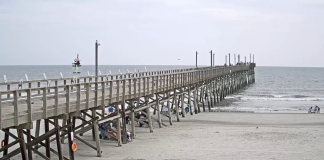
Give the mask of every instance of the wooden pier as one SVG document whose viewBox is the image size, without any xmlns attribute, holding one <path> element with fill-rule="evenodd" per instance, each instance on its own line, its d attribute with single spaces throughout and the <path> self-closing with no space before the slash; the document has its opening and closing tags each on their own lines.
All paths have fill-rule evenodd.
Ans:
<svg viewBox="0 0 324 160">
<path fill-rule="evenodd" d="M 118 147 L 127 143 L 126 122 L 126 116 L 131 118 L 131 131 L 134 139 L 136 138 L 135 129 L 135 121 L 149 127 L 148 132 L 153 132 L 152 121 L 158 122 L 159 128 L 170 125 L 175 121 L 180 121 L 181 117 L 185 117 L 186 107 L 191 115 L 207 111 L 211 112 L 213 107 L 227 96 L 250 84 L 255 82 L 254 63 L 240 65 L 227 67 L 208 67 L 144 72 L 88 77 L 51 79 L 20 82 L 10 82 L 0 83 L 0 86 L 7 85 L 7 91 L 0 91 L 0 126 L 5 135 L 1 143 L 0 151 L 3 155 L 0 160 L 10 158 L 20 153 L 23 160 L 32 159 L 32 154 L 36 154 L 45 159 L 49 159 L 55 155 L 61 160 L 74 160 L 76 142 L 82 143 L 94 150 L 94 154 L 100 157 L 102 152 L 100 142 L 99 131 L 117 142 Z M 82 139 L 82 134 L 91 130 L 96 146 Z M 148 119 L 148 124 L 135 117 L 135 112 L 142 111 Z M 69 155 L 62 155 L 62 144 L 66 138 L 68 141 Z M 41 120 L 44 120 L 45 133 L 40 136 L 40 128 Z M 105 115 L 105 108 L 114 107 L 114 112 Z M 115 125 L 117 129 L 111 129 L 105 122 L 109 121 Z M 169 123 L 160 121 L 162 116 L 168 116 Z M 167 108 L 167 114 L 162 115 L 161 111 L 163 107 Z M 45 154 L 38 151 L 39 147 L 45 147 Z M 171 115 L 174 110 L 177 120 L 173 120 Z M 30 129 L 36 128 L 35 135 L 31 135 Z M 50 145 L 51 141 L 56 141 L 56 148 Z M 157 118 L 152 117 L 150 109 L 154 110 L 152 114 L 157 114 Z M 10 149 L 15 145 L 20 145 L 18 149 Z M 109 128 L 108 132 L 98 126 Z M 80 125 L 76 125 L 76 120 L 81 121 Z M 14 140 L 9 144 L 9 137 Z M 10 90 L 15 87 L 19 89 Z"/>
</svg>

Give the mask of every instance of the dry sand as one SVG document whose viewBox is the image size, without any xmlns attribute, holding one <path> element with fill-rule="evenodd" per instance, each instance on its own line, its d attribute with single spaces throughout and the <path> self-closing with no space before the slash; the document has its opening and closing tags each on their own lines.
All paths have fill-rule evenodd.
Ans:
<svg viewBox="0 0 324 160">
<path fill-rule="evenodd" d="M 192 116 L 188 113 L 185 118 L 181 118 L 181 122 L 174 122 L 172 126 L 160 128 L 154 122 L 154 133 L 149 133 L 149 128 L 144 128 L 136 127 L 136 139 L 129 143 L 117 148 L 116 141 L 105 140 L 101 140 L 102 152 L 102 157 L 96 157 L 96 151 L 77 141 L 78 149 L 75 154 L 77 160 L 88 159 L 109 159 L 114 160 L 123 159 L 144 159 L 148 160 L 163 159 L 218 159 L 223 160 L 232 159 L 261 160 L 259 159 L 288 160 L 309 160 L 324 160 L 324 114 L 264 114 L 242 113 L 229 113 L 207 112 Z M 91 140 L 90 131 L 82 137 L 87 140 Z M 67 147 L 64 143 L 64 154 L 68 157 Z M 56 150 L 55 142 L 50 144 Z M 38 156 L 34 155 L 37 160 L 41 158 Z M 21 159 L 18 156 L 11 159 Z M 44 148 L 40 151 L 45 154 Z M 165 124 L 167 119 L 163 117 Z M 92 140 L 91 144 L 96 144 Z M 53 154 L 53 159 L 57 159 Z"/>
</svg>

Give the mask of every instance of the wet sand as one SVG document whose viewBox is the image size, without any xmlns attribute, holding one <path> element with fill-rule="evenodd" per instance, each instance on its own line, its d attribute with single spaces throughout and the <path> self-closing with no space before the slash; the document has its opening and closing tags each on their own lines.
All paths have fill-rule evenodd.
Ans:
<svg viewBox="0 0 324 160">
<path fill-rule="evenodd" d="M 116 141 L 105 140 L 101 140 L 102 153 L 102 157 L 96 157 L 96 151 L 77 141 L 78 149 L 75 155 L 77 160 L 90 159 L 111 159 L 115 160 L 134 159 L 144 159 L 149 160 L 162 159 L 218 159 L 222 160 L 233 159 L 238 159 L 257 160 L 264 159 L 287 160 L 305 159 L 314 160 L 322 160 L 324 156 L 324 114 L 264 114 L 242 113 L 207 112 L 192 116 L 188 113 L 185 118 L 181 118 L 181 122 L 174 122 L 172 126 L 160 128 L 154 122 L 154 132 L 149 134 L 149 129 L 136 126 L 136 139 L 129 143 L 125 144 L 121 147 L 117 147 Z M 85 140 L 90 141 L 91 137 L 91 132 L 87 132 L 83 137 Z M 66 142 L 63 146 L 64 150 L 64 155 L 68 157 L 67 146 Z M 11 159 L 21 159 L 19 155 Z M 39 157 L 34 154 L 35 159 L 42 159 Z M 56 149 L 54 141 L 51 146 Z M 45 153 L 44 149 L 40 149 L 41 153 Z M 165 124 L 167 119 L 163 117 Z M 89 142 L 95 145 L 94 141 Z M 57 159 L 53 154 L 53 159 Z"/>
</svg>

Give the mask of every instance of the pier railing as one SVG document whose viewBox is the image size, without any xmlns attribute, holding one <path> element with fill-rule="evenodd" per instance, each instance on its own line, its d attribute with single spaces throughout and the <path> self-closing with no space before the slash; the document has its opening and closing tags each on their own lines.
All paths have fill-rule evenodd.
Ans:
<svg viewBox="0 0 324 160">
<path fill-rule="evenodd" d="M 241 65 L 243 66 L 219 67 L 214 67 L 194 68 L 158 71 L 134 73 L 129 73 L 121 75 L 113 75 L 93 77 L 79 77 L 83 82 L 72 83 L 68 84 L 66 80 L 71 80 L 71 78 L 41 80 L 22 82 L 29 85 L 26 89 L 21 88 L 19 89 L 3 91 L 0 92 L 0 127 L 5 128 L 31 122 L 39 119 L 43 119 L 77 111 L 89 109 L 101 109 L 110 104 L 141 97 L 168 91 L 173 91 L 178 88 L 197 85 L 209 80 L 228 74 L 232 74 L 238 72 L 250 70 L 250 65 Z M 55 82 L 55 86 L 47 85 L 44 87 L 40 87 L 40 82 L 50 83 L 51 80 Z M 7 83 L 0 83 L 0 85 L 19 85 L 19 82 L 9 82 Z"/>
</svg>

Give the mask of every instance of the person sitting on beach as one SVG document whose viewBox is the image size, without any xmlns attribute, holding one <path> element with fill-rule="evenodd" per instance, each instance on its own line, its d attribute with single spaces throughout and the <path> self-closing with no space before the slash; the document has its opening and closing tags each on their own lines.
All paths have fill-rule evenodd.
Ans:
<svg viewBox="0 0 324 160">
<path fill-rule="evenodd" d="M 312 107 L 310 107 L 308 111 L 308 113 L 312 113 Z"/>
<path fill-rule="evenodd" d="M 138 111 L 135 117 L 136 119 L 140 119 L 141 115 L 140 111 L 139 113 Z"/>
<path fill-rule="evenodd" d="M 148 120 L 145 114 L 142 113 L 140 117 L 140 120 L 145 123 L 148 124 Z M 140 123 L 140 127 L 144 126 L 142 125 L 144 124 Z"/>
<path fill-rule="evenodd" d="M 315 109 L 315 113 L 320 113 L 320 108 L 316 105 Z"/>
</svg>

